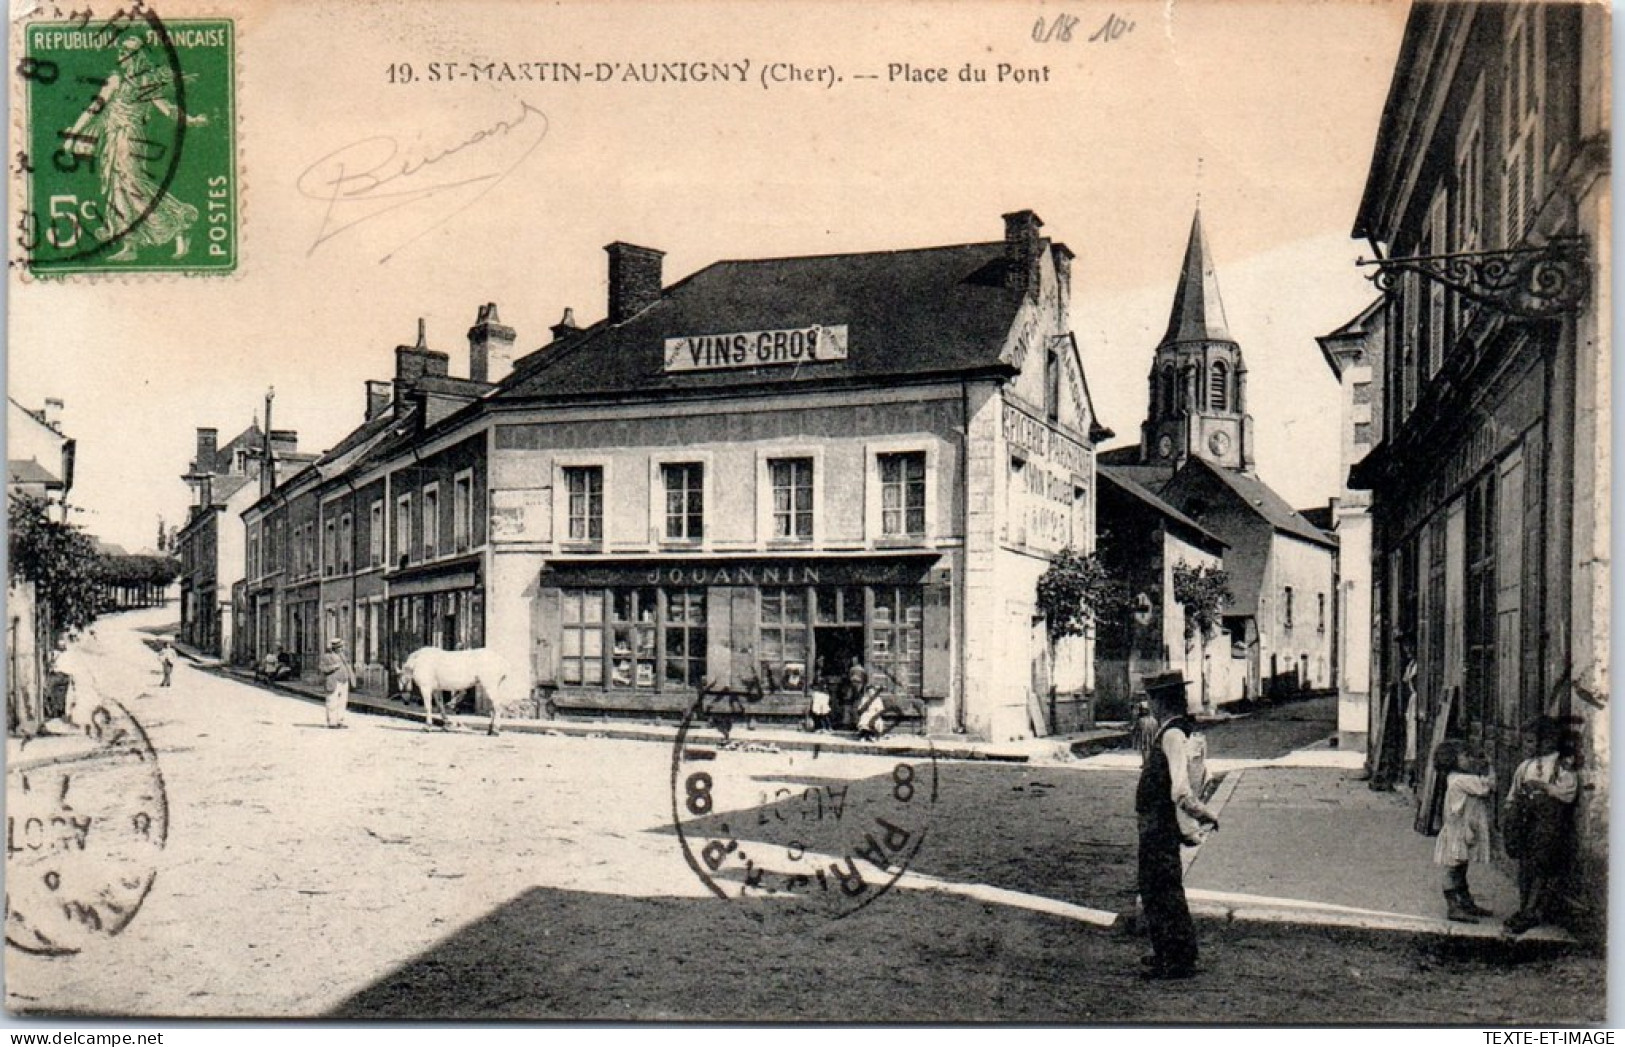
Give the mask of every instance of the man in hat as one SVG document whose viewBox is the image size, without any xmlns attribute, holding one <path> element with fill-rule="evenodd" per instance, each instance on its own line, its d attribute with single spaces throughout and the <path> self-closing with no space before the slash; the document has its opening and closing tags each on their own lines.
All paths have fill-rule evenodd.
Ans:
<svg viewBox="0 0 1625 1047">
<path fill-rule="evenodd" d="M 329 648 L 322 656 L 319 663 L 319 671 L 323 674 L 327 694 L 326 709 L 327 727 L 336 729 L 348 727 L 345 721 L 349 692 L 355 681 L 353 670 L 344 655 L 344 645 L 342 640 L 335 637 L 329 642 Z"/>
<path fill-rule="evenodd" d="M 1186 744 L 1189 732 L 1185 683 L 1181 672 L 1175 671 L 1144 678 L 1144 686 L 1158 726 L 1135 793 L 1138 828 L 1138 890 L 1154 953 L 1142 959 L 1143 977 L 1155 979 L 1185 979 L 1197 973 L 1197 945 L 1194 926 L 1183 889 L 1181 852 L 1182 835 L 1175 812 L 1180 810 L 1215 830 L 1219 822 L 1201 803 L 1189 784 Z"/>
</svg>

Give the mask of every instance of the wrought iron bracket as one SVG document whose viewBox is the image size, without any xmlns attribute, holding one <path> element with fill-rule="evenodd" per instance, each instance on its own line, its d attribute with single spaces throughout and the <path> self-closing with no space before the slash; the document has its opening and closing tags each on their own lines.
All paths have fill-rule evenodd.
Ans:
<svg viewBox="0 0 1625 1047">
<path fill-rule="evenodd" d="M 1525 320 L 1553 319 L 1576 312 L 1590 293 L 1591 274 L 1583 237 L 1564 237 L 1539 246 L 1477 252 L 1357 260 L 1356 265 L 1377 267 L 1368 278 L 1384 293 L 1393 291 L 1404 273 L 1414 273 L 1498 312 Z"/>
</svg>

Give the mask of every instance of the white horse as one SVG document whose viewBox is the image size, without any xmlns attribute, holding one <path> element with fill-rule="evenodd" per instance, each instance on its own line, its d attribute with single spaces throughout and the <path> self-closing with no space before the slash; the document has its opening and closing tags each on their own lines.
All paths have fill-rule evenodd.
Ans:
<svg viewBox="0 0 1625 1047">
<path fill-rule="evenodd" d="M 433 721 L 433 708 L 439 691 L 460 691 L 474 686 L 490 706 L 491 716 L 488 734 L 499 734 L 501 701 L 505 693 L 504 684 L 509 674 L 506 664 L 496 652 L 487 648 L 448 650 L 424 646 L 409 655 L 399 669 L 400 686 L 409 690 L 415 686 L 424 704 L 425 730 L 431 729 Z M 443 701 L 441 707 L 442 726 L 450 726 Z"/>
</svg>

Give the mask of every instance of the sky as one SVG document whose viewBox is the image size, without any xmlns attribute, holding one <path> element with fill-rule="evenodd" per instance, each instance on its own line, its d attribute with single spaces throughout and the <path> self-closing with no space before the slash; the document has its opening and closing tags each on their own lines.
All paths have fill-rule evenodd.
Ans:
<svg viewBox="0 0 1625 1047">
<path fill-rule="evenodd" d="M 524 352 L 541 346 L 567 306 L 583 326 L 605 315 L 605 244 L 623 240 L 664 250 L 667 284 L 719 259 L 892 249 L 1000 239 L 1003 213 L 1030 207 L 1075 254 L 1072 315 L 1096 409 L 1122 443 L 1134 439 L 1145 410 L 1145 376 L 1166 318 L 1198 198 L 1232 334 L 1246 352 L 1260 475 L 1296 505 L 1321 504 L 1338 490 L 1338 389 L 1313 340 L 1354 316 L 1377 293 L 1352 263 L 1370 248 L 1349 238 L 1407 8 L 1390 0 L 1218 0 L 1099 4 L 863 3 L 447 3 L 208 4 L 236 20 L 240 266 L 229 278 L 153 276 L 32 281 L 13 271 L 8 290 L 8 393 L 30 407 L 59 396 L 67 432 L 78 440 L 75 522 L 130 549 L 152 545 L 159 517 L 183 521 L 196 426 L 218 427 L 222 442 L 249 424 L 274 385 L 276 427 L 298 429 L 302 451 L 326 448 L 361 420 L 365 379 L 390 377 L 395 345 L 412 342 L 421 316 L 432 348 L 450 352 L 452 374 L 467 374 L 467 330 L 480 303 L 496 302 Z M 628 82 L 628 71 L 677 72 L 748 67 L 744 81 Z M 581 83 L 467 76 L 505 66 L 518 77 L 573 62 L 589 72 Z M 367 193 L 357 171 L 408 172 Z M 763 83 L 768 66 L 809 79 Z M 159 11 L 173 21 L 191 13 L 178 1 Z M 380 199 L 390 187 L 438 192 Z M 600 62 L 615 71 L 608 83 L 590 79 Z M 967 65 L 987 81 L 960 82 Z"/>
</svg>

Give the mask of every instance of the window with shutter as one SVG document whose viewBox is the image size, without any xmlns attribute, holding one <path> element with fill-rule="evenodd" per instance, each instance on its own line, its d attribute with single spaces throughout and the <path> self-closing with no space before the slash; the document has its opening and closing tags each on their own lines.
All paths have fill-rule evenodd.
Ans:
<svg viewBox="0 0 1625 1047">
<path fill-rule="evenodd" d="M 1507 10 L 1506 50 L 1502 70 L 1503 133 L 1503 189 L 1502 193 L 1503 243 L 1510 247 L 1522 243 L 1536 211 L 1542 186 L 1541 146 L 1545 64 L 1540 60 L 1544 38 L 1538 4 L 1525 3 Z"/>
</svg>

